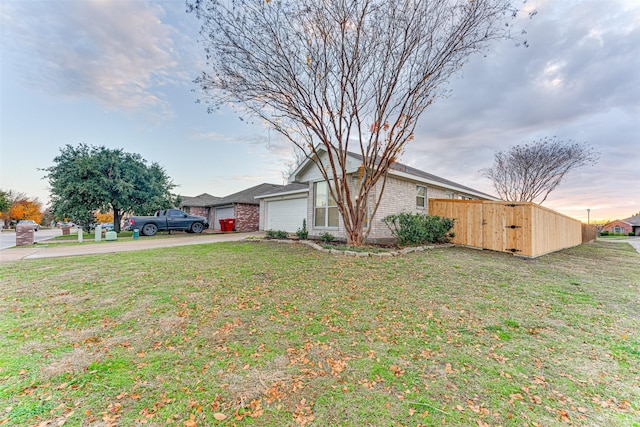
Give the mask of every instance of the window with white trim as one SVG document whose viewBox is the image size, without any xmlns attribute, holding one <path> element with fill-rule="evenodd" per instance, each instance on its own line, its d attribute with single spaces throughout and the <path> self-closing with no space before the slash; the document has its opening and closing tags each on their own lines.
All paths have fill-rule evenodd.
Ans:
<svg viewBox="0 0 640 427">
<path fill-rule="evenodd" d="M 416 188 L 417 193 L 416 196 L 416 207 L 421 208 L 425 208 L 426 206 L 426 187 L 424 186 L 417 185 Z"/>
<path fill-rule="evenodd" d="M 320 227 L 337 228 L 339 223 L 338 219 L 339 216 L 337 204 L 330 194 L 328 185 L 326 181 L 323 181 L 314 183 L 314 192 L 315 196 L 314 203 L 314 227 Z"/>
</svg>

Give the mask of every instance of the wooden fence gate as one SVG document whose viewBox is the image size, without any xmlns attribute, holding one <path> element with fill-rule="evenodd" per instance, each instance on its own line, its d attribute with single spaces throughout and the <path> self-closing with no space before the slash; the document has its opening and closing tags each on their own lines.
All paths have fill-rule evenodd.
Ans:
<svg viewBox="0 0 640 427">
<path fill-rule="evenodd" d="M 482 239 L 483 243 L 481 247 L 491 250 L 516 253 L 522 252 L 526 234 L 524 205 L 512 204 L 482 204 Z"/>
<path fill-rule="evenodd" d="M 456 235 L 451 241 L 456 244 L 515 254 L 528 257 L 535 257 L 543 254 L 578 245 L 583 242 L 582 226 L 579 221 L 533 203 L 520 203 L 473 200 L 429 199 L 429 214 L 456 219 L 453 231 Z"/>
</svg>

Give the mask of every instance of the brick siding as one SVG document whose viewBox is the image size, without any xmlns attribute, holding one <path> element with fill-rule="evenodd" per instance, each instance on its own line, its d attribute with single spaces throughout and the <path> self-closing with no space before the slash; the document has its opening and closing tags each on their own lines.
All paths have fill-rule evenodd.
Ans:
<svg viewBox="0 0 640 427">
<path fill-rule="evenodd" d="M 611 233 L 615 232 L 614 228 L 617 226 L 622 228 L 624 234 L 632 233 L 633 229 L 632 225 L 625 222 L 619 220 L 615 220 L 615 221 L 609 223 L 604 226 L 603 231 L 607 231 Z"/>
<path fill-rule="evenodd" d="M 369 236 L 369 241 L 385 241 L 393 238 L 391 231 L 382 220 L 385 216 L 403 212 L 428 214 L 428 198 L 451 198 L 455 196 L 452 191 L 429 186 L 418 182 L 388 177 L 380 205 L 373 219 Z M 314 186 L 311 181 L 309 195 L 312 202 L 308 204 L 308 224 L 309 236 L 317 238 L 326 232 L 330 233 L 339 240 L 346 240 L 346 236 L 342 217 L 339 218 L 339 228 L 323 228 L 314 226 Z M 426 187 L 426 199 L 424 208 L 416 206 L 417 184 Z M 379 182 L 369 195 L 372 204 L 382 187 Z"/>
<path fill-rule="evenodd" d="M 254 231 L 258 231 L 260 218 L 260 205 L 242 204 L 237 204 L 235 207 L 235 215 L 236 219 L 235 224 L 235 230 L 245 232 Z"/>
</svg>

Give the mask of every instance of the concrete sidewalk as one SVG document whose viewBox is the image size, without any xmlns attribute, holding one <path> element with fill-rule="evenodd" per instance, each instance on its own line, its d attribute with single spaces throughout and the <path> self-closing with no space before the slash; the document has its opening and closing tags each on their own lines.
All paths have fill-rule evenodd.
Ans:
<svg viewBox="0 0 640 427">
<path fill-rule="evenodd" d="M 136 240 L 105 242 L 97 244 L 90 243 L 78 245 L 60 246 L 56 243 L 42 244 L 26 247 L 17 247 L 0 250 L 0 264 L 29 259 L 48 258 L 111 253 L 143 250 L 167 247 L 172 247 L 230 241 L 239 241 L 251 236 L 264 236 L 262 232 L 215 234 L 179 237 L 147 239 L 143 237 Z"/>
</svg>

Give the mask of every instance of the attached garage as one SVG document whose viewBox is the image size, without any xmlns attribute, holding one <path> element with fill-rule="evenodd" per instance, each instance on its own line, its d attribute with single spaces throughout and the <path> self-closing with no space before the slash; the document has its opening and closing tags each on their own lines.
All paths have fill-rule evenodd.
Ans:
<svg viewBox="0 0 640 427">
<path fill-rule="evenodd" d="M 235 218 L 235 209 L 233 205 L 229 207 L 221 207 L 215 209 L 215 218 L 213 226 L 216 231 L 221 229 L 219 221 L 220 219 L 224 219 Z"/>
<path fill-rule="evenodd" d="M 302 198 L 266 201 L 265 212 L 266 216 L 265 229 L 270 230 L 281 230 L 289 232 L 293 232 L 302 227 L 302 222 L 306 219 L 307 213 L 307 197 Z"/>
<path fill-rule="evenodd" d="M 260 201 L 260 230 L 279 230 L 293 233 L 302 227 L 303 220 L 307 219 L 307 210 L 308 186 L 299 184 L 291 184 L 275 192 L 257 197 Z"/>
</svg>

